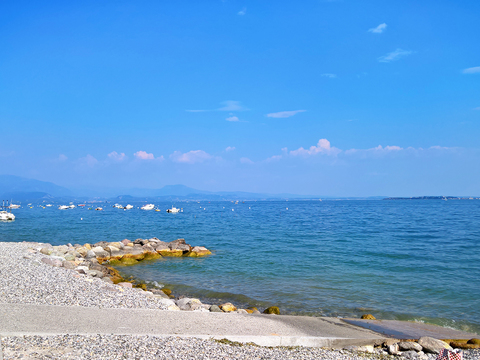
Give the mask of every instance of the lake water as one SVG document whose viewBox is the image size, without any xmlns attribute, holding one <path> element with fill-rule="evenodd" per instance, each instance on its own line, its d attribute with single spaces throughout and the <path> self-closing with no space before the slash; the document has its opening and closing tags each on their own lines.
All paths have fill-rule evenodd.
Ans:
<svg viewBox="0 0 480 360">
<path fill-rule="evenodd" d="M 262 307 L 277 304 L 283 313 L 338 316 L 358 316 L 369 312 L 378 318 L 423 321 L 480 333 L 480 201 L 401 200 L 395 201 L 264 201 L 239 203 L 225 202 L 195 202 L 155 203 L 163 212 L 145 211 L 135 208 L 128 211 L 113 208 L 111 204 L 102 204 L 104 211 L 89 211 L 86 207 L 62 211 L 56 208 L 24 207 L 13 212 L 18 218 L 12 223 L 0 223 L 0 241 L 30 241 L 49 242 L 55 245 L 156 237 L 164 241 L 183 238 L 192 245 L 207 246 L 214 254 L 204 258 L 168 258 L 121 268 L 122 272 L 147 280 L 153 280 L 166 285 L 177 294 L 186 294 L 215 302 L 230 301 L 243 306 L 250 305 Z M 183 208 L 183 213 L 169 214 L 164 211 L 173 205 Z"/>
</svg>

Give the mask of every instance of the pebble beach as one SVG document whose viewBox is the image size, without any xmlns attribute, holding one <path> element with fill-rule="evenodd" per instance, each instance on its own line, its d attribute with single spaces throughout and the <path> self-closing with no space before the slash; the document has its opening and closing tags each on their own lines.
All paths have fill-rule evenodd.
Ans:
<svg viewBox="0 0 480 360">
<path fill-rule="evenodd" d="M 86 335 L 64 334 L 66 335 L 49 335 L 1 336 L 1 358 L 6 359 L 224 359 L 228 358 L 243 359 L 322 359 L 329 360 L 399 358 L 389 355 L 379 347 L 372 353 L 359 352 L 354 349 L 342 350 L 302 347 L 266 347 L 192 338 L 150 336 L 92 334 Z M 92 307 L 108 309 L 113 308 L 148 309 L 168 310 L 169 300 L 154 296 L 140 289 L 126 288 L 101 279 L 79 273 L 73 269 L 51 266 L 42 261 L 46 256 L 38 251 L 43 245 L 36 243 L 12 243 L 0 242 L 0 304 L 23 303 L 23 304 Z M 480 353 L 478 349 L 464 351 L 464 360 L 479 359 Z M 424 354 L 423 359 L 436 359 L 436 354 Z"/>
</svg>

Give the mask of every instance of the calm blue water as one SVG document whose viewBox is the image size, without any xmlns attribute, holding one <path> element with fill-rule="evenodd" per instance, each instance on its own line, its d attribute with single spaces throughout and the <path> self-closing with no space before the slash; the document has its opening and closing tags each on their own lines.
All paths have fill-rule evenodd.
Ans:
<svg viewBox="0 0 480 360">
<path fill-rule="evenodd" d="M 79 208 L 63 211 L 52 208 L 23 208 L 13 211 L 18 219 L 12 223 L 0 223 L 0 241 L 37 241 L 55 244 L 78 243 L 156 237 L 166 242 L 183 237 L 191 245 L 202 245 L 214 251 L 214 255 L 202 259 L 182 258 L 168 258 L 121 269 L 124 273 L 165 284 L 178 294 L 209 298 L 211 302 L 228 300 L 240 305 L 278 305 L 283 312 L 315 315 L 358 316 L 367 312 L 384 319 L 414 319 L 479 332 L 480 326 L 480 201 L 423 201 L 274 201 L 238 203 L 220 202 L 156 203 L 162 212 L 133 210 L 127 211 L 111 208 L 112 204 L 103 204 L 105 211 L 99 212 Z M 184 208 L 184 213 L 168 214 L 163 210 L 173 205 Z"/>
</svg>

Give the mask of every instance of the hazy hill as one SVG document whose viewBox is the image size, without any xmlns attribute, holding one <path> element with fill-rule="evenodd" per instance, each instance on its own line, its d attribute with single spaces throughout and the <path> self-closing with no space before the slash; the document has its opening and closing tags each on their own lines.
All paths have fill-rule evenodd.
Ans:
<svg viewBox="0 0 480 360">
<path fill-rule="evenodd" d="M 41 199 L 45 199 L 55 197 L 72 196 L 72 192 L 68 189 L 50 182 L 47 182 L 10 175 L 0 175 L 0 200 L 5 199 L 19 201 Z"/>
</svg>

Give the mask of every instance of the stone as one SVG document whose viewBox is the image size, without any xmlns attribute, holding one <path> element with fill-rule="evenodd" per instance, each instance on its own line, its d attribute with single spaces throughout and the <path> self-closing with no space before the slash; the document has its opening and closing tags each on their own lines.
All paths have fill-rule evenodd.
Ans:
<svg viewBox="0 0 480 360">
<path fill-rule="evenodd" d="M 197 257 L 198 256 L 203 256 L 210 255 L 211 253 L 207 248 L 200 246 L 196 246 L 192 248 L 191 253 L 195 253 Z"/>
<path fill-rule="evenodd" d="M 248 314 L 248 312 L 244 309 L 239 309 L 238 308 L 237 313 L 242 314 Z"/>
<path fill-rule="evenodd" d="M 112 246 L 117 248 L 118 249 L 123 249 L 124 245 L 123 243 L 119 242 L 112 242 L 107 246 Z"/>
<path fill-rule="evenodd" d="M 75 260 L 75 256 L 72 254 L 66 254 L 64 258 L 65 258 L 65 260 L 69 261 L 73 261 Z"/>
<path fill-rule="evenodd" d="M 94 277 L 100 278 L 104 277 L 104 276 L 103 272 L 96 270 L 88 270 L 87 273 L 87 275 Z"/>
<path fill-rule="evenodd" d="M 359 346 L 354 345 L 350 345 L 345 347 L 344 346 L 343 350 L 351 351 L 352 352 L 356 352 L 358 350 Z"/>
<path fill-rule="evenodd" d="M 407 341 L 409 342 L 399 342 L 398 345 L 400 350 L 402 351 L 406 351 L 413 350 L 417 352 L 422 351 L 422 346 L 415 342 Z"/>
<path fill-rule="evenodd" d="M 61 260 L 53 258 L 42 258 L 41 261 L 51 266 L 58 267 L 62 267 L 62 265 L 63 265 Z"/>
<path fill-rule="evenodd" d="M 420 356 L 419 355 L 416 350 L 408 350 L 410 351 L 401 352 L 400 355 L 405 358 L 408 359 L 419 359 Z"/>
<path fill-rule="evenodd" d="M 88 250 L 86 255 L 85 258 L 88 259 L 96 258 L 96 254 L 91 250 Z"/>
<path fill-rule="evenodd" d="M 237 310 L 237 309 L 233 304 L 229 303 L 224 303 L 219 306 L 220 309 L 225 312 L 232 312 Z"/>
<path fill-rule="evenodd" d="M 172 290 L 171 290 L 167 288 L 165 288 L 161 289 L 162 292 L 168 296 L 172 294 Z"/>
<path fill-rule="evenodd" d="M 399 347 L 397 343 L 386 346 L 388 347 L 387 348 L 387 352 L 391 355 L 395 355 L 399 354 Z"/>
<path fill-rule="evenodd" d="M 469 339 L 467 342 L 467 344 L 471 344 L 478 345 L 480 346 L 480 339 L 476 338 L 471 338 L 473 339 Z"/>
<path fill-rule="evenodd" d="M 280 315 L 280 313 L 279 308 L 275 306 L 272 306 L 265 309 L 263 313 L 266 314 L 271 314 Z"/>
<path fill-rule="evenodd" d="M 146 244 L 141 247 L 145 250 L 143 251 L 147 251 L 154 252 L 155 251 L 153 247 L 151 245 L 147 244 Z"/>
<path fill-rule="evenodd" d="M 174 305 L 169 305 L 171 306 L 168 306 L 167 310 L 172 311 L 180 311 L 180 308 L 178 306 Z"/>
<path fill-rule="evenodd" d="M 120 286 L 124 288 L 133 288 L 133 284 L 129 282 L 121 282 L 116 284 L 119 286 Z"/>
<path fill-rule="evenodd" d="M 142 246 L 148 243 L 149 241 L 146 239 L 137 239 L 132 243 L 137 244 L 142 245 Z"/>
<path fill-rule="evenodd" d="M 120 242 L 125 246 L 130 243 L 131 243 L 131 241 L 127 239 L 125 239 Z"/>
<path fill-rule="evenodd" d="M 67 253 L 69 249 L 68 246 L 64 245 L 59 245 L 61 246 L 54 246 L 54 251 L 56 251 L 63 254 Z"/>
<path fill-rule="evenodd" d="M 216 305 L 211 305 L 209 309 L 210 312 L 224 312 Z"/>
<path fill-rule="evenodd" d="M 88 249 L 84 247 L 80 247 L 75 250 L 83 257 L 86 257 L 88 250 Z"/>
<path fill-rule="evenodd" d="M 386 348 L 387 346 L 395 344 L 399 342 L 400 342 L 400 340 L 393 338 L 387 338 L 389 339 L 385 339 L 385 340 L 382 344 L 382 346 Z"/>
<path fill-rule="evenodd" d="M 186 244 L 184 239 L 178 239 L 168 243 L 168 247 L 172 250 L 181 250 L 181 251 L 186 253 L 190 251 L 191 251 L 191 249 L 190 245 Z"/>
<path fill-rule="evenodd" d="M 374 347 L 371 345 L 365 345 L 363 346 L 359 346 L 357 349 L 357 351 L 361 352 L 372 353 L 374 352 Z"/>
<path fill-rule="evenodd" d="M 79 273 L 83 274 L 87 274 L 87 271 L 89 271 L 89 268 L 86 266 L 78 266 L 78 267 L 74 269 Z"/>
<path fill-rule="evenodd" d="M 361 319 L 372 320 L 376 320 L 376 318 L 371 314 L 365 314 L 361 316 Z"/>
<path fill-rule="evenodd" d="M 456 341 L 452 341 L 451 340 L 450 345 L 452 348 L 465 349 L 476 349 L 480 346 L 479 345 L 473 344 L 469 344 L 464 342 Z"/>
<path fill-rule="evenodd" d="M 179 257 L 183 256 L 183 251 L 181 250 L 173 249 L 173 250 L 168 248 L 168 249 L 157 250 L 157 254 L 158 252 L 161 256 L 170 257 Z"/>
<path fill-rule="evenodd" d="M 94 244 L 94 248 L 97 247 L 101 247 L 103 249 L 104 247 L 109 245 L 109 243 L 105 241 L 101 241 L 99 242 L 98 242 Z M 93 248 L 92 249 L 93 251 Z"/>
<path fill-rule="evenodd" d="M 423 348 L 424 352 L 432 353 L 434 354 L 438 354 L 441 350 L 445 348 L 449 350 L 453 350 L 451 346 L 445 342 L 431 337 L 428 337 L 424 336 L 426 337 L 422 337 L 418 340 L 418 344 L 420 344 Z"/>
<path fill-rule="evenodd" d="M 87 244 L 84 244 L 84 246 L 87 250 L 91 250 L 91 245 L 89 243 L 85 243 Z"/>
<path fill-rule="evenodd" d="M 120 248 L 118 247 L 116 247 L 112 245 L 109 245 L 105 247 L 104 250 L 110 253 L 115 252 L 119 252 L 120 250 Z"/>
<path fill-rule="evenodd" d="M 191 299 L 186 297 L 178 300 L 177 299 L 176 305 L 182 310 L 190 310 L 190 308 L 189 304 Z"/>
<path fill-rule="evenodd" d="M 43 255 L 48 255 L 52 254 L 53 250 L 53 248 L 47 248 L 45 247 L 40 249 L 40 253 L 45 254 Z"/>
<path fill-rule="evenodd" d="M 110 284 L 114 284 L 114 282 L 108 277 L 103 277 L 102 280 L 107 283 Z"/>
<path fill-rule="evenodd" d="M 62 262 L 63 267 L 67 269 L 71 269 L 72 270 L 76 268 L 76 265 L 74 261 L 70 261 L 66 260 Z"/>
<path fill-rule="evenodd" d="M 260 311 L 256 310 L 254 310 L 252 314 L 257 315 L 261 314 Z"/>
</svg>

